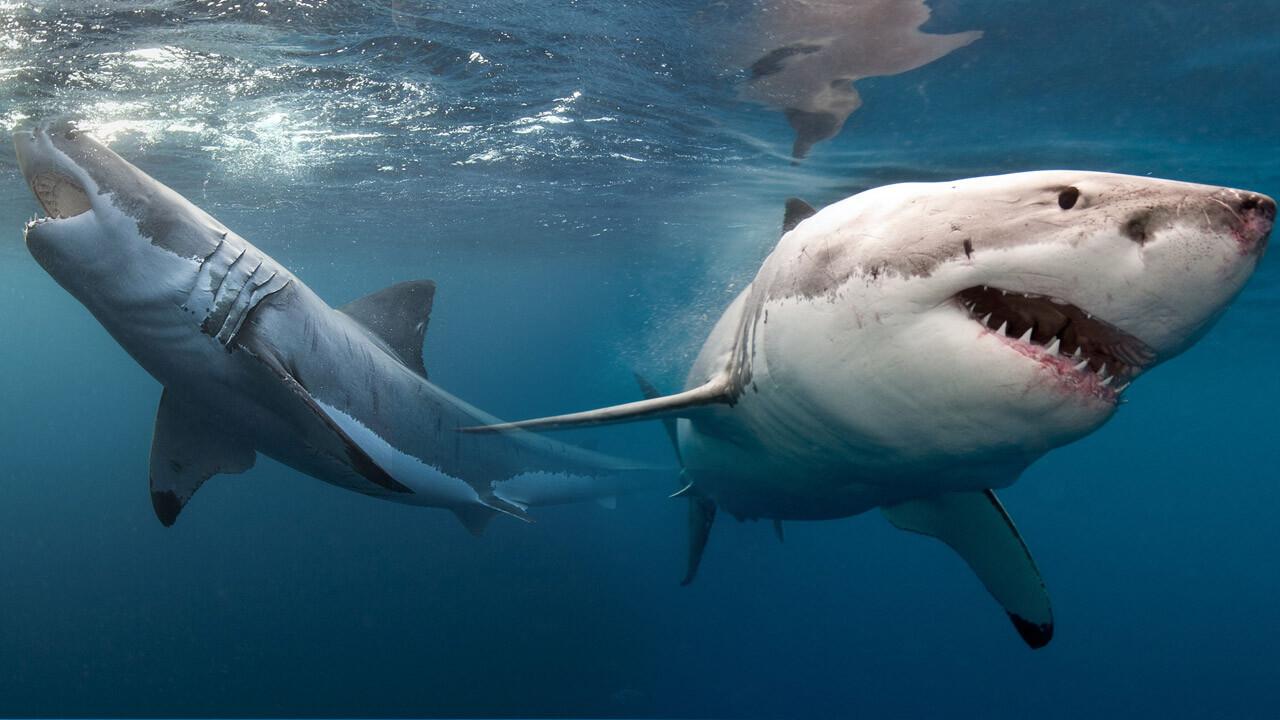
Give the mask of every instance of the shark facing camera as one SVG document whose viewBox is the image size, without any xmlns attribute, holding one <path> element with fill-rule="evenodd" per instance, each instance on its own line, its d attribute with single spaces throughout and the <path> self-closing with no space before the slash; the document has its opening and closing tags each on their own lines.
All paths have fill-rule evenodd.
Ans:
<svg viewBox="0 0 1280 720">
<path fill-rule="evenodd" d="M 1053 625 L 1049 599 L 1029 550 L 992 491 L 1012 485 L 1029 465 L 1049 451 L 1090 434 L 1113 416 L 1128 385 L 1152 366 L 1174 357 L 1202 337 L 1248 280 L 1265 250 L 1277 209 L 1273 199 L 1253 192 L 1107 173 L 1053 170 L 934 183 L 909 183 L 874 188 L 817 211 L 799 200 L 788 201 L 783 237 L 752 280 L 715 325 L 687 376 L 685 392 L 615 407 L 480 428 L 471 432 L 576 428 L 653 419 L 664 420 L 681 459 L 690 509 L 691 541 L 686 583 L 693 578 L 719 507 L 740 519 L 815 520 L 847 517 L 878 507 L 898 527 L 939 538 L 962 556 L 1006 610 L 1025 641 L 1036 648 L 1050 641 Z"/>
<path fill-rule="evenodd" d="M 895 526 L 941 539 L 969 564 L 1032 648 L 1047 645 L 1054 631 L 1049 597 L 1028 548 L 996 496 L 1044 453 L 1089 435 L 1113 416 L 1128 386 L 1150 368 L 1179 354 L 1205 334 L 1252 275 L 1267 245 L 1277 207 L 1272 198 L 1247 191 L 1107 173 L 1055 170 L 876 188 L 817 210 L 796 199 L 787 203 L 783 238 L 706 338 L 680 393 L 665 395 L 641 379 L 641 402 L 506 424 L 450 395 L 427 379 L 422 344 L 436 289 L 430 281 L 410 281 L 333 310 L 287 269 L 182 197 L 66 122 L 15 135 L 21 173 L 47 215 L 26 225 L 27 247 L 41 266 L 86 307 L 132 357 L 164 386 L 153 439 L 149 479 L 155 512 L 167 526 L 209 476 L 247 471 L 259 452 L 326 482 L 387 500 L 449 509 L 477 536 L 498 513 L 526 518 L 530 506 L 610 498 L 670 481 L 675 470 L 604 455 L 526 432 L 661 420 L 674 443 L 689 509 L 690 544 L 685 583 L 693 580 L 719 509 L 742 519 L 817 520 L 847 517 L 878 508 Z"/>
</svg>

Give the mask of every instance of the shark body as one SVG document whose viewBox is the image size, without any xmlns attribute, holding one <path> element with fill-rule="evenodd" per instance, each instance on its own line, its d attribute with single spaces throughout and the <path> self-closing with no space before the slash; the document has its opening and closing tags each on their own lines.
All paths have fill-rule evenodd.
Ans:
<svg viewBox="0 0 1280 720">
<path fill-rule="evenodd" d="M 1096 172 L 1042 171 L 937 183 L 912 183 L 878 187 L 819 210 L 790 200 L 782 239 L 707 338 L 680 394 L 664 396 L 647 386 L 647 401 L 473 430 L 479 432 L 582 427 L 650 419 L 665 420 L 684 468 L 692 534 L 686 583 L 697 569 L 717 508 L 743 519 L 816 520 L 846 517 L 879 507 L 897 527 L 937 537 L 959 552 L 1006 609 L 1026 643 L 1039 648 L 1052 637 L 1052 611 L 1038 568 L 993 491 L 1010 485 L 1040 456 L 1097 430 L 1117 411 L 1125 387 L 1147 369 L 1184 351 L 1208 330 L 1249 278 L 1266 248 L 1277 207 L 1271 198 L 1247 191 Z"/>
<path fill-rule="evenodd" d="M 397 502 L 450 509 L 477 536 L 498 512 L 526 518 L 529 506 L 611 498 L 646 485 L 657 469 L 532 435 L 498 438 L 461 435 L 454 428 L 494 419 L 429 382 L 422 360 L 423 340 L 434 298 L 435 284 L 424 280 L 399 284 L 334 310 L 283 266 L 194 205 L 67 122 L 14 135 L 22 174 L 48 216 L 34 219 L 25 227 L 26 246 L 40 265 L 91 312 L 129 354 L 164 386 L 155 428 L 150 464 L 151 497 L 159 520 L 170 526 L 197 488 L 212 474 L 246 472 L 261 452 L 308 475 L 363 494 Z"/>
</svg>

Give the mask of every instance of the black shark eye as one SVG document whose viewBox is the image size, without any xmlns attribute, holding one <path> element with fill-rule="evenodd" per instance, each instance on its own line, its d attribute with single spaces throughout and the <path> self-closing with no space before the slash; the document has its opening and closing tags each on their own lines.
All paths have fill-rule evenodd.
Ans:
<svg viewBox="0 0 1280 720">
<path fill-rule="evenodd" d="M 1070 209 L 1075 205 L 1079 198 L 1080 192 L 1077 188 L 1070 186 L 1060 191 L 1058 198 L 1059 207 L 1065 210 Z"/>
</svg>

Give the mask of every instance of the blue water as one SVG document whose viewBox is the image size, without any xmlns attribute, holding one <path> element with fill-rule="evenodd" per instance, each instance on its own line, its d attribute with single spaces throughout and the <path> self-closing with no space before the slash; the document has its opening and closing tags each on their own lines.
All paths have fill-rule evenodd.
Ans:
<svg viewBox="0 0 1280 720">
<path fill-rule="evenodd" d="M 447 512 L 383 503 L 320 483 L 263 458 L 249 474 L 211 479 L 171 529 L 157 523 L 147 493 L 147 458 L 159 387 L 25 254 L 19 227 L 36 209 L 10 151 L 0 158 L 0 459 L 0 715 L 621 715 L 747 717 L 1274 717 L 1280 581 L 1272 553 L 1280 543 L 1275 361 L 1280 268 L 1267 260 L 1216 330 L 1184 356 L 1142 378 L 1109 426 L 1037 463 L 1002 498 L 1034 552 L 1052 595 L 1058 631 L 1047 649 L 1030 652 L 968 569 L 940 543 L 891 529 L 876 513 L 837 522 L 789 523 L 781 545 L 767 523 L 718 523 L 697 582 L 682 589 L 686 508 L 661 491 L 625 498 L 611 511 L 591 505 L 539 509 L 534 526 L 500 518 L 476 541 Z M 1164 176 L 1280 194 L 1280 6 L 1273 2 L 932 1 L 931 34 L 983 30 L 983 38 L 919 69 L 856 83 L 863 102 L 839 134 L 793 166 L 790 130 L 778 110 L 739 99 L 745 68 L 733 65 L 754 7 L 697 0 L 469 2 L 155 1 L 102 3 L 0 2 L 0 125 L 76 116 L 122 154 L 282 261 L 334 305 L 415 276 L 439 283 L 425 354 L 433 382 L 504 418 L 538 415 L 636 399 L 631 371 L 676 389 L 707 330 L 776 241 L 785 196 L 823 204 L 876 184 L 1062 166 Z M 671 460 L 660 426 L 638 425 L 570 435 L 622 455 Z"/>
</svg>

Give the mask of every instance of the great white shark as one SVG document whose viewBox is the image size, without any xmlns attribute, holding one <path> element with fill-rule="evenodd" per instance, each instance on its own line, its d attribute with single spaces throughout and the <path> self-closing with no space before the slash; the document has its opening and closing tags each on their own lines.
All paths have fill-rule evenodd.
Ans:
<svg viewBox="0 0 1280 720">
<path fill-rule="evenodd" d="M 664 397 L 647 387 L 648 400 L 584 412 L 468 430 L 476 432 L 571 428 L 663 418 L 682 461 L 690 506 L 691 543 L 686 583 L 693 578 L 719 506 L 741 519 L 816 520 L 847 517 L 878 507 L 896 527 L 939 538 L 962 556 L 1005 609 L 1030 647 L 1045 646 L 1054 632 L 1050 600 L 1032 556 L 993 491 L 1010 485 L 1038 458 L 1099 428 L 1116 413 L 1128 384 L 1148 369 L 1181 353 L 1204 335 L 1243 287 L 1264 253 L 1277 209 L 1272 198 L 1246 191 L 1117 174 L 1054 170 L 941 182 L 900 184 L 871 189 L 817 211 L 799 200 L 789 200 L 782 238 L 752 281 L 717 322 L 688 375 L 684 392 Z"/>
<path fill-rule="evenodd" d="M 430 383 L 423 365 L 423 342 L 436 286 L 425 279 L 398 284 L 334 310 L 283 266 L 225 226 L 67 121 L 14 134 L 21 173 L 46 214 L 25 225 L 26 246 L 39 265 L 86 307 L 124 349 L 164 386 L 156 419 L 150 462 L 150 489 L 155 512 L 162 523 L 170 526 L 195 491 L 213 474 L 246 472 L 260 452 L 311 476 L 363 494 L 397 502 L 450 509 L 475 536 L 500 512 L 528 520 L 527 507 L 595 499 L 606 505 L 619 494 L 650 484 L 657 469 L 529 434 L 498 438 L 461 435 L 455 428 L 496 420 Z"/>
</svg>

